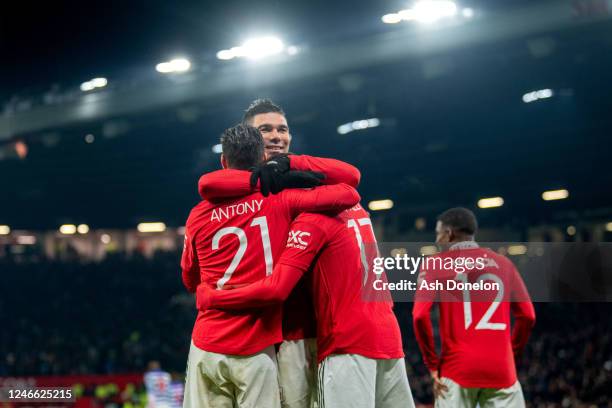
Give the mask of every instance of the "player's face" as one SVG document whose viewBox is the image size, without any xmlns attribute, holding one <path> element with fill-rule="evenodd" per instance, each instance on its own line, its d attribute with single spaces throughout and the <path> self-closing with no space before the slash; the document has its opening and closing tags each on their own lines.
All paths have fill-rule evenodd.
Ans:
<svg viewBox="0 0 612 408">
<path fill-rule="evenodd" d="M 269 158 L 279 154 L 288 153 L 291 140 L 291 136 L 289 132 L 289 128 L 285 116 L 275 112 L 271 112 L 269 113 L 259 114 L 253 117 L 252 126 L 258 129 L 262 135 L 264 141 L 266 158 Z"/>
<path fill-rule="evenodd" d="M 436 244 L 443 245 L 447 244 L 450 242 L 451 238 L 451 230 L 439 221 L 438 221 L 436 225 Z"/>
</svg>

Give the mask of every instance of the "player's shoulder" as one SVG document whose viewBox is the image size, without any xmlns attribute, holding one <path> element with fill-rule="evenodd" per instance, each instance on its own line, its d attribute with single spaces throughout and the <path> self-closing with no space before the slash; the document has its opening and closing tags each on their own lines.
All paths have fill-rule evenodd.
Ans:
<svg viewBox="0 0 612 408">
<path fill-rule="evenodd" d="M 337 215 L 337 218 L 342 220 L 345 222 L 351 219 L 356 219 L 369 218 L 369 213 L 362 207 L 360 203 L 357 203 L 356 205 L 350 208 L 344 210 Z"/>
<path fill-rule="evenodd" d="M 204 200 L 202 200 L 191 209 L 188 217 L 186 226 L 188 227 L 192 225 L 198 221 L 201 216 L 209 210 L 212 206 L 211 202 Z"/>
</svg>

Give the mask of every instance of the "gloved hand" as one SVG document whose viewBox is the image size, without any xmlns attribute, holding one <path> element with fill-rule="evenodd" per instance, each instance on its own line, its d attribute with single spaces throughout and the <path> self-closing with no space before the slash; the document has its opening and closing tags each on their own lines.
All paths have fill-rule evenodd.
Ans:
<svg viewBox="0 0 612 408">
<path fill-rule="evenodd" d="M 263 162 L 258 168 L 254 170 L 251 179 L 251 186 L 254 188 L 257 184 L 258 178 L 260 183 L 260 190 L 263 195 L 267 196 L 271 193 L 276 194 L 285 189 L 290 188 L 310 188 L 320 185 L 325 176 L 323 173 L 308 171 L 292 171 L 280 172 L 275 164 L 264 166 Z"/>
<path fill-rule="evenodd" d="M 321 185 L 321 181 L 325 179 L 325 174 L 319 172 L 309 171 L 305 171 L 291 170 L 281 175 L 280 182 L 281 191 L 288 188 L 310 188 L 315 187 Z"/>
<path fill-rule="evenodd" d="M 261 192 L 264 196 L 268 196 L 271 191 L 274 195 L 275 194 L 282 190 L 279 184 L 281 175 L 290 170 L 290 161 L 289 156 L 285 154 L 281 154 L 267 160 L 259 164 L 251 169 L 252 174 L 250 179 L 251 187 L 255 188 L 259 179 Z"/>
</svg>

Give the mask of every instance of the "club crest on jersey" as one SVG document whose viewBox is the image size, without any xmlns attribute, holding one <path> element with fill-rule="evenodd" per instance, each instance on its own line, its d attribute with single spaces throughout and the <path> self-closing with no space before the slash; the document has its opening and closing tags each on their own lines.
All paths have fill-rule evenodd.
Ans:
<svg viewBox="0 0 612 408">
<path fill-rule="evenodd" d="M 308 245 L 308 241 L 311 233 L 305 231 L 301 231 L 297 230 L 298 231 L 290 230 L 286 246 L 299 249 L 305 249 Z"/>
</svg>

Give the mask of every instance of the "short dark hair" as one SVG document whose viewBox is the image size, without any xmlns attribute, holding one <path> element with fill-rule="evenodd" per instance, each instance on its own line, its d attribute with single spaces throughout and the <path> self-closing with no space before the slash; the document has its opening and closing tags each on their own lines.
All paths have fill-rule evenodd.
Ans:
<svg viewBox="0 0 612 408">
<path fill-rule="evenodd" d="M 250 168 L 261 162 L 264 156 L 264 144 L 262 136 L 258 129 L 244 124 L 240 124 L 225 130 L 221 138 L 222 151 L 229 168 L 245 170 Z"/>
<path fill-rule="evenodd" d="M 463 233 L 469 235 L 475 235 L 478 228 L 477 220 L 473 212 L 467 208 L 460 207 L 452 208 L 445 211 L 436 218 L 443 224 L 453 229 L 454 231 Z"/>
<path fill-rule="evenodd" d="M 251 124 L 254 117 L 259 114 L 272 113 L 270 112 L 278 113 L 285 116 L 285 113 L 280 106 L 276 105 L 272 100 L 265 98 L 257 99 L 252 102 L 245 112 L 243 116 L 242 122 L 245 124 Z"/>
</svg>

